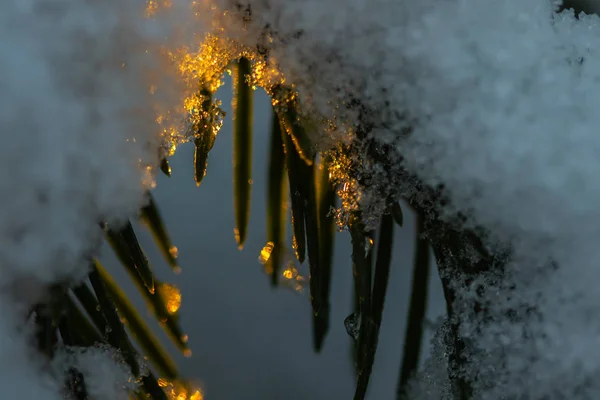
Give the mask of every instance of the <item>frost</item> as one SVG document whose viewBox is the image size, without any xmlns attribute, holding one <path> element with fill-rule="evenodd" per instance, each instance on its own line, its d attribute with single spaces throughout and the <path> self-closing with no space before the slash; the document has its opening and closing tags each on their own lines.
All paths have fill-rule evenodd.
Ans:
<svg viewBox="0 0 600 400">
<path fill-rule="evenodd" d="M 432 351 L 433 356 L 426 361 L 421 373 L 416 377 L 410 380 L 404 392 L 401 393 L 400 399 L 425 400 L 447 400 L 451 399 L 451 388 L 449 383 L 447 370 L 448 358 L 446 338 L 450 329 L 447 323 L 440 324 L 436 322 L 436 326 L 440 325 L 437 330 L 435 335 L 432 339 L 433 348 Z"/>
</svg>

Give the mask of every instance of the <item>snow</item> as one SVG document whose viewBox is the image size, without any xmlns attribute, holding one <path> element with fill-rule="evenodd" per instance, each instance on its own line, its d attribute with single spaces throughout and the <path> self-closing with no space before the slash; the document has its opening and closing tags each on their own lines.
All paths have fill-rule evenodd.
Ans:
<svg viewBox="0 0 600 400">
<path fill-rule="evenodd" d="M 45 283 L 63 279 L 77 273 L 82 257 L 88 254 L 100 233 L 97 224 L 102 219 L 121 220 L 136 210 L 152 178 L 145 169 L 156 164 L 159 136 L 151 113 L 140 112 L 153 104 L 147 85 L 139 76 L 144 71 L 143 64 L 153 60 L 144 53 L 144 38 L 128 26 L 127 14 L 132 13 L 131 4 L 113 1 L 92 6 L 90 2 L 58 1 L 7 2 L 1 17 L 2 35 L 8 39 L 2 42 L 4 58 L 1 64 L 0 83 L 3 89 L 0 122 L 4 136 L 0 154 L 3 165 L 0 181 L 0 191 L 5 194 L 0 219 L 0 253 L 3 283 L 16 275 L 31 275 Z"/>
<path fill-rule="evenodd" d="M 0 377 L 0 385 L 2 385 L 2 397 L 8 399 L 36 399 L 41 398 L 51 400 L 58 400 L 62 399 L 58 382 L 45 367 L 40 356 L 34 353 L 36 350 L 30 346 L 30 342 L 23 339 L 25 333 L 29 333 L 21 315 L 17 315 L 16 310 L 7 306 L 4 302 L 0 302 L 0 310 L 2 317 L 2 322 L 0 326 L 0 366 L 2 370 Z"/>
<path fill-rule="evenodd" d="M 56 372 L 60 376 L 67 376 L 70 368 L 74 368 L 83 375 L 86 392 L 91 399 L 98 400 L 102 399 L 125 400 L 129 398 L 128 390 L 137 388 L 137 384 L 131 377 L 130 372 L 120 355 L 111 348 L 107 346 L 98 345 L 90 348 L 66 348 L 60 354 L 56 355 L 53 361 L 53 365 Z"/>
<path fill-rule="evenodd" d="M 161 19 L 145 19 L 143 0 L 8 0 L 3 2 L 0 17 L 0 47 L 2 54 L 0 65 L 0 130 L 3 134 L 0 149 L 0 192 L 3 196 L 0 211 L 0 305 L 3 317 L 0 326 L 0 363 L 3 398 L 54 399 L 62 398 L 58 386 L 63 384 L 63 377 L 50 374 L 43 359 L 31 349 L 32 331 L 21 327 L 23 316 L 17 316 L 42 299 L 51 283 L 76 282 L 87 274 L 89 262 L 103 237 L 98 222 L 105 221 L 116 225 L 135 214 L 144 201 L 144 193 L 152 186 L 163 140 L 160 127 L 156 122 L 157 113 L 179 108 L 183 85 L 178 84 L 178 73 L 164 56 L 163 47 L 185 39 L 184 25 L 172 23 L 182 15 L 176 6 Z M 96 356 L 92 364 L 101 369 L 91 373 L 105 374 L 110 368 Z M 90 357 L 91 353 L 81 353 L 83 362 Z M 117 397 L 107 394 L 96 398 L 112 399 Z M 92 390 L 103 385 L 100 379 Z"/>
</svg>

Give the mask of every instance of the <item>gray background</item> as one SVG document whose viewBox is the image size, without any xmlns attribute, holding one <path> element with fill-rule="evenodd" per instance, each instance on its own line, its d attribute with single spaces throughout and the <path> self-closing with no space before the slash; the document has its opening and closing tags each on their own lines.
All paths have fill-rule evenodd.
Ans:
<svg viewBox="0 0 600 400">
<path fill-rule="evenodd" d="M 228 115 L 210 155 L 208 173 L 199 189 L 193 180 L 193 144 L 182 145 L 170 161 L 173 171 L 171 179 L 159 174 L 154 194 L 172 239 L 179 249 L 179 261 L 183 270 L 180 275 L 174 275 L 164 261 L 147 231 L 140 227 L 136 230 L 159 280 L 176 284 L 182 291 L 181 324 L 188 335 L 193 354 L 191 358 L 181 357 L 144 307 L 143 301 L 108 247 L 103 249 L 102 260 L 131 297 L 175 358 L 183 374 L 204 388 L 206 399 L 217 400 L 228 399 L 294 400 L 351 399 L 354 392 L 353 369 L 350 362 L 351 339 L 346 333 L 343 320 L 352 310 L 352 281 L 349 234 L 345 231 L 336 235 L 334 266 L 331 299 L 332 304 L 330 330 L 321 354 L 312 353 L 311 314 L 307 290 L 300 294 L 286 288 L 272 289 L 257 257 L 266 241 L 265 224 L 265 194 L 271 108 L 268 97 L 260 90 L 255 91 L 253 185 L 250 227 L 246 244 L 242 251 L 237 250 L 233 232 L 231 86 L 229 80 L 218 94 Z M 405 227 L 396 230 L 393 263 L 377 353 L 368 398 L 380 400 L 393 399 L 399 370 L 410 290 L 414 236 L 414 218 L 405 208 Z M 432 268 L 430 288 L 429 318 L 433 320 L 444 312 L 443 296 L 436 271 Z M 298 267 L 307 277 L 307 266 Z"/>
</svg>

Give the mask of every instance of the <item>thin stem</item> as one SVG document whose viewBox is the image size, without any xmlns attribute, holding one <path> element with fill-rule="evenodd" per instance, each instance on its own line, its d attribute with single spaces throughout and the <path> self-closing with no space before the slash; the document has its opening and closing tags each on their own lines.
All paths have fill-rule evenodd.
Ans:
<svg viewBox="0 0 600 400">
<path fill-rule="evenodd" d="M 411 297 L 404 344 L 403 357 L 398 386 L 398 396 L 401 396 L 405 390 L 407 382 L 414 374 L 418 368 L 419 358 L 421 352 L 427 301 L 429 277 L 429 264 L 430 262 L 428 242 L 422 236 L 424 232 L 424 221 L 421 216 L 417 216 L 416 229 L 416 243 L 412 284 Z"/>
</svg>

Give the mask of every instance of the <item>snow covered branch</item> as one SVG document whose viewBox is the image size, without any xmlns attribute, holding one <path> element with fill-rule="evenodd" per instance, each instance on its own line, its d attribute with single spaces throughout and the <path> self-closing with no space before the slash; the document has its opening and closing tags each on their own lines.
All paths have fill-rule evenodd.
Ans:
<svg viewBox="0 0 600 400">
<path fill-rule="evenodd" d="M 310 123 L 327 128 L 311 137 L 320 151 L 330 151 L 350 167 L 338 179 L 356 183 L 360 193 L 352 205 L 361 207 L 367 226 L 378 219 L 390 202 L 405 198 L 424 215 L 449 303 L 449 321 L 440 333 L 449 349 L 447 358 L 449 375 L 428 367 L 422 376 L 443 376 L 425 391 L 416 381 L 413 395 L 429 398 L 589 399 L 597 397 L 600 387 L 595 378 L 600 371 L 600 311 L 597 294 L 600 222 L 600 141 L 596 132 L 600 123 L 600 18 L 557 9 L 556 1 L 544 0 L 348 0 L 226 0 L 183 2 L 176 2 L 162 14 L 136 0 L 9 0 L 0 16 L 4 54 L 0 67 L 0 126 L 5 137 L 0 150 L 0 191 L 6 195 L 0 211 L 0 306 L 7 316 L 0 329 L 5 345 L 0 346 L 0 364 L 11 373 L 0 375 L 3 390 L 30 398 L 60 398 L 61 383 L 42 358 L 31 357 L 20 332 L 24 313 L 43 299 L 51 285 L 80 280 L 88 271 L 86 262 L 100 237 L 98 221 L 119 222 L 134 214 L 142 204 L 167 138 L 175 144 L 190 138 L 173 130 L 183 109 L 203 119 L 198 107 L 207 99 L 200 97 L 181 106 L 202 74 L 187 53 L 176 52 L 183 45 L 196 46 L 193 34 L 212 26 L 211 44 L 227 40 L 230 52 L 215 53 L 212 46 L 201 47 L 202 61 L 218 77 L 231 59 L 243 54 L 261 59 L 263 71 L 276 64 L 277 72 L 253 77 L 262 83 L 276 75 L 297 91 L 300 108 Z"/>
<path fill-rule="evenodd" d="M 455 373 L 475 398 L 591 398 L 600 390 L 594 378 L 600 370 L 595 352 L 599 349 L 600 328 L 597 292 L 600 186 L 597 173 L 600 169 L 600 142 L 595 131 L 599 125 L 600 83 L 600 22 L 597 16 L 577 15 L 568 10 L 556 14 L 557 4 L 548 0 L 524 1 L 423 0 L 418 2 L 381 0 L 367 1 L 222 1 L 207 17 L 229 37 L 250 46 L 265 46 L 286 77 L 294 83 L 305 109 L 340 123 L 340 129 L 327 132 L 327 138 L 347 136 L 347 127 L 354 132 L 356 171 L 366 183 L 360 207 L 381 212 L 384 205 L 376 203 L 391 196 L 404 196 L 430 214 L 431 239 L 451 302 L 453 334 L 465 344 L 459 354 L 463 361 L 453 363 Z M 485 231 L 481 247 L 491 254 L 487 259 L 464 233 L 473 230 Z M 431 190 L 441 193 L 431 214 Z M 439 398 L 449 396 L 448 387 L 440 386 Z M 482 259 L 489 264 L 479 269 Z"/>
</svg>

